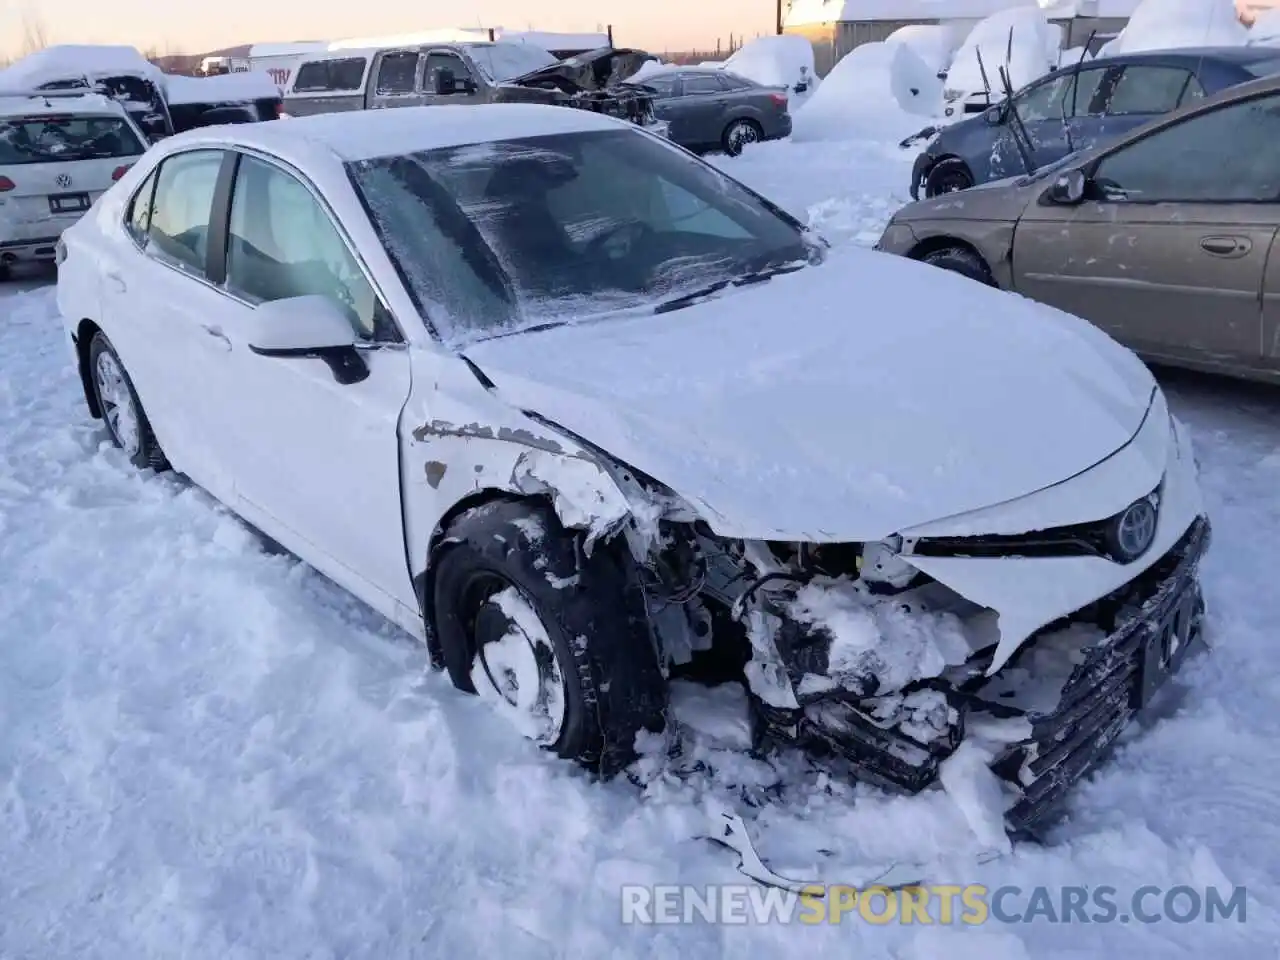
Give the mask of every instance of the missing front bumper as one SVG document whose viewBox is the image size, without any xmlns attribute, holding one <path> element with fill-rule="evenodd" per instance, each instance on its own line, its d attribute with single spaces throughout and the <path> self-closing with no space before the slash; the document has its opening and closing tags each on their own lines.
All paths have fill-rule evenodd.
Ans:
<svg viewBox="0 0 1280 960">
<path fill-rule="evenodd" d="M 1023 733 L 997 750 L 991 768 L 1010 786 L 1006 823 L 1015 834 L 1035 834 L 1075 784 L 1097 766 L 1134 716 L 1154 698 L 1201 640 L 1205 607 L 1197 570 L 1212 536 L 1208 520 L 1201 515 L 1163 558 L 1129 584 L 1064 622 L 1048 626 L 1028 642 L 994 678 L 984 676 L 991 652 L 905 693 L 908 697 L 926 692 L 945 701 L 948 721 L 921 736 L 918 723 L 910 735 L 901 724 L 887 725 L 864 700 L 827 698 L 808 702 L 796 710 L 763 709 L 763 735 L 841 757 L 859 780 L 913 794 L 937 782 L 940 764 L 956 750 L 968 729 L 990 722 L 1021 722 Z M 1071 667 L 1050 705 L 1020 697 L 1014 677 L 1036 678 L 1031 665 L 1042 647 L 1069 634 L 1071 626 L 1087 626 L 1100 613 L 1108 618 L 1109 633 L 1096 633 L 1069 650 Z"/>
</svg>

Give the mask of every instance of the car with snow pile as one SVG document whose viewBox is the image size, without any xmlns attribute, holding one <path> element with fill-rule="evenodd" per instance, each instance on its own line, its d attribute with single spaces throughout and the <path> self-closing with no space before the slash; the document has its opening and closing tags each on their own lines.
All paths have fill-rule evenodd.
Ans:
<svg viewBox="0 0 1280 960">
<path fill-rule="evenodd" d="M 1235 86 L 1280 72 L 1280 49 L 1261 47 L 1224 47 L 1145 52 L 1085 60 L 1042 77 L 984 112 L 936 130 L 913 164 L 910 187 L 911 198 L 931 197 L 1022 174 L 1052 164 L 1071 152 L 1091 149 L 1164 115 Z"/>
<path fill-rule="evenodd" d="M 1280 383 L 1280 272 L 1275 255 L 1280 197 L 1280 75 L 1235 87 L 1089 151 L 1072 154 L 1032 175 L 984 185 L 960 195 L 921 200 L 898 211 L 885 229 L 878 248 L 964 274 L 982 283 L 1013 291 L 1084 317 L 1152 362 Z"/>
<path fill-rule="evenodd" d="M 157 145 L 61 241 L 57 300 L 88 407 L 131 465 L 182 472 L 252 525 L 426 643 L 434 664 L 549 752 L 611 775 L 632 761 L 639 732 L 665 728 L 670 678 L 735 678 L 749 690 L 759 742 L 834 752 L 862 779 L 910 792 L 930 787 L 961 743 L 984 744 L 1007 795 L 1010 828 L 1033 831 L 1199 643 L 1205 610 L 1197 570 L 1210 538 L 1190 438 L 1142 361 L 1085 321 L 905 258 L 859 249 L 837 254 L 784 210 L 681 148 L 616 118 L 539 104 L 370 111 L 188 132 Z"/>
<path fill-rule="evenodd" d="M 781 86 L 767 87 L 722 69 L 662 68 L 645 72 L 642 77 L 625 82 L 628 87 L 638 87 L 653 95 L 657 117 L 669 125 L 668 135 L 675 142 L 696 152 L 720 150 L 731 156 L 737 156 L 748 144 L 785 138 L 791 134 L 792 126 L 787 89 Z"/>
<path fill-rule="evenodd" d="M 279 92 L 266 73 L 243 73 L 197 78 L 167 75 L 130 46 L 55 45 L 31 54 L 0 71 L 0 91 L 89 91 L 118 101 L 151 142 L 188 129 L 219 124 L 257 122 L 277 119 L 281 108 Z"/>
<path fill-rule="evenodd" d="M 0 91 L 0 281 L 7 280 L 13 265 L 25 262 L 53 262 L 58 238 L 66 227 L 77 221 L 145 151 L 148 140 L 116 101 L 89 93 L 42 93 L 16 94 Z"/>
<path fill-rule="evenodd" d="M 603 47 L 562 61 L 533 45 L 513 41 L 431 43 L 405 48 L 336 49 L 316 54 L 300 64 L 284 97 L 284 110 L 292 117 L 321 113 L 398 107 L 503 103 L 541 103 L 575 107 L 621 118 L 664 134 L 668 127 L 655 116 L 653 94 L 622 83 L 653 57 L 643 51 Z"/>
</svg>

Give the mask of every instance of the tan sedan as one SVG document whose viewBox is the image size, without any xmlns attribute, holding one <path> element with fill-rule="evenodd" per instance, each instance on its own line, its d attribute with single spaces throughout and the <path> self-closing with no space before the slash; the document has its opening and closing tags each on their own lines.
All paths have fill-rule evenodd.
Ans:
<svg viewBox="0 0 1280 960">
<path fill-rule="evenodd" d="M 919 259 L 1049 304 L 1089 320 L 1148 360 L 1280 383 L 1280 79 L 1270 78 L 1230 89 L 1091 150 L 1074 154 L 1031 176 L 1000 181 L 906 205 L 892 218 L 876 248 Z"/>
</svg>

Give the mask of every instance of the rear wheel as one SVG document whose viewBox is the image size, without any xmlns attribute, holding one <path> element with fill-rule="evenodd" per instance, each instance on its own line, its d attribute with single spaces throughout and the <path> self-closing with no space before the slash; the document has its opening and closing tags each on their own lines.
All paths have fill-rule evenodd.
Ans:
<svg viewBox="0 0 1280 960">
<path fill-rule="evenodd" d="M 970 188 L 974 185 L 974 179 L 966 164 L 958 158 L 950 158 L 941 161 L 930 169 L 924 180 L 924 197 L 929 198 Z"/>
<path fill-rule="evenodd" d="M 641 729 L 662 730 L 667 693 L 638 591 L 633 589 L 629 553 L 596 543 L 590 557 L 584 555 L 577 533 L 564 528 L 549 505 L 527 501 L 496 501 L 465 512 L 451 527 L 432 557 L 433 581 L 428 609 L 440 654 L 455 687 L 478 695 L 519 733 L 544 749 L 612 776 L 634 759 L 635 736 Z"/>
<path fill-rule="evenodd" d="M 763 131 L 756 122 L 746 119 L 740 119 L 732 122 L 728 125 L 722 135 L 722 142 L 725 152 L 731 156 L 739 156 L 747 145 L 761 141 L 763 137 Z"/>
<path fill-rule="evenodd" d="M 150 468 L 158 470 L 168 469 L 168 465 L 132 384 L 118 355 L 106 335 L 99 331 L 92 338 L 89 349 L 89 370 L 95 397 L 113 444 L 125 453 L 131 464 L 140 469 Z"/>
<path fill-rule="evenodd" d="M 8 282 L 11 278 L 11 266 L 7 263 L 0 263 L 0 283 Z"/>
</svg>

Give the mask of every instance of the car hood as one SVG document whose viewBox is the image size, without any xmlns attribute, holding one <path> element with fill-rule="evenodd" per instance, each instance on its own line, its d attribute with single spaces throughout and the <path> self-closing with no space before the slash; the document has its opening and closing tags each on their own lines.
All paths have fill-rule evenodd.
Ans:
<svg viewBox="0 0 1280 960">
<path fill-rule="evenodd" d="M 877 540 L 911 527 L 1018 498 L 1071 477 L 1107 458 L 1134 437 L 1152 397 L 1155 382 L 1141 361 L 1084 321 L 906 258 L 861 250 L 830 257 L 826 262 L 669 313 L 625 316 L 490 339 L 464 350 L 506 402 L 552 421 L 669 487 L 723 536 L 824 542 Z"/>
<path fill-rule="evenodd" d="M 1044 179 L 1025 184 L 1022 176 L 979 184 L 967 189 L 909 203 L 892 217 L 895 223 L 929 220 L 962 220 L 1016 222 L 1030 203 L 1049 187 L 1052 179 Z"/>
<path fill-rule="evenodd" d="M 582 53 L 512 79 L 507 84 L 519 86 L 534 86 L 552 83 L 560 87 L 568 86 L 580 91 L 599 91 L 624 81 L 636 73 L 645 62 L 654 58 L 645 51 L 604 47 Z"/>
</svg>

